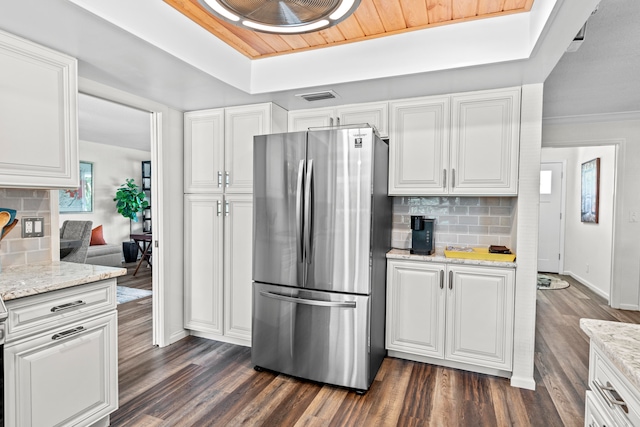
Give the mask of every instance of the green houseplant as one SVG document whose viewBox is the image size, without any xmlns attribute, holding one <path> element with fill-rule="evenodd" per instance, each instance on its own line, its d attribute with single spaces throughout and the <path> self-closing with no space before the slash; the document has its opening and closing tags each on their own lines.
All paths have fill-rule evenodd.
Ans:
<svg viewBox="0 0 640 427">
<path fill-rule="evenodd" d="M 113 199 L 116 203 L 116 208 L 119 213 L 130 220 L 130 234 L 132 229 L 132 222 L 138 222 L 138 213 L 147 208 L 149 204 L 147 200 L 144 192 L 140 190 L 139 186 L 135 184 L 134 179 L 126 179 L 126 182 L 119 187 L 116 192 L 116 197 Z M 137 257 L 138 248 L 136 242 L 131 241 L 127 242 L 123 242 L 123 251 L 126 262 L 134 262 Z"/>
</svg>

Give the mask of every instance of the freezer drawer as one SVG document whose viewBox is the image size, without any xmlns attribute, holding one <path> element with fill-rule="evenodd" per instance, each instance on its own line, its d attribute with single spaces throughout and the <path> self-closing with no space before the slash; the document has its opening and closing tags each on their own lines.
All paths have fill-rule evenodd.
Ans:
<svg viewBox="0 0 640 427">
<path fill-rule="evenodd" d="M 255 366 L 315 381 L 366 391 L 372 382 L 370 367 L 371 362 L 368 348 L 370 300 L 369 296 L 332 293 L 254 283 L 253 295 L 252 362 Z"/>
</svg>

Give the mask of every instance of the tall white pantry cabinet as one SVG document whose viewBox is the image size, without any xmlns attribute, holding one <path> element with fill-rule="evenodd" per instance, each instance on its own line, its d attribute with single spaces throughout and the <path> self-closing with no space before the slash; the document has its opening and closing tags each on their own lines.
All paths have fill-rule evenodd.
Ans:
<svg viewBox="0 0 640 427">
<path fill-rule="evenodd" d="M 253 174 L 253 139 L 254 135 L 287 132 L 287 114 L 285 110 L 271 103 L 244 106 L 189 112 L 184 115 L 185 155 L 184 205 L 185 211 L 185 259 L 185 315 L 184 324 L 194 335 L 249 346 L 251 342 L 252 228 L 253 224 L 252 188 Z"/>
</svg>

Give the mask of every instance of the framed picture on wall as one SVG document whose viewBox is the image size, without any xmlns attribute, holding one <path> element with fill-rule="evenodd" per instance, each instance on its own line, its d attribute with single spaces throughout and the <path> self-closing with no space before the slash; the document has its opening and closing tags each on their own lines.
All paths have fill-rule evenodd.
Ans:
<svg viewBox="0 0 640 427">
<path fill-rule="evenodd" d="M 599 217 L 599 190 L 600 168 L 600 157 L 581 164 L 581 221 L 589 223 L 598 223 Z"/>
<path fill-rule="evenodd" d="M 93 211 L 93 163 L 80 161 L 80 171 L 79 175 L 80 185 L 78 188 L 72 189 L 59 190 L 59 213 L 81 213 Z"/>
</svg>

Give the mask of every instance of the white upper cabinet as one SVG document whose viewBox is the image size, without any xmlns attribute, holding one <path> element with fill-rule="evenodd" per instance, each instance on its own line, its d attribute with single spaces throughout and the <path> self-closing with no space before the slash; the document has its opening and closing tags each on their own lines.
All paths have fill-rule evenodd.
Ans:
<svg viewBox="0 0 640 427">
<path fill-rule="evenodd" d="M 223 192 L 224 178 L 224 109 L 215 109 L 185 113 L 184 118 L 184 125 L 185 143 L 184 148 L 185 170 L 185 192 L 191 193 L 206 192 L 216 193 Z"/>
<path fill-rule="evenodd" d="M 0 157 L 0 187 L 55 188 L 73 188 L 79 185 L 77 106 L 77 63 L 76 59 L 9 34 L 0 31 L 0 142 L 3 151 Z"/>
<path fill-rule="evenodd" d="M 391 107 L 390 127 L 391 127 L 389 159 L 389 194 L 399 195 L 447 194 L 446 177 L 449 160 L 450 99 L 446 96 L 423 98 L 392 102 Z"/>
<path fill-rule="evenodd" d="M 467 195 L 517 195 L 520 113 L 520 87 L 506 89 L 475 92 L 438 97 L 429 97 L 391 102 L 389 195 L 439 195 L 444 194 Z"/>
<path fill-rule="evenodd" d="M 307 130 L 314 127 L 326 127 L 346 125 L 367 124 L 374 126 L 377 130 L 381 137 L 388 137 L 388 102 L 378 102 L 376 103 L 367 103 L 347 105 L 331 108 L 323 108 L 292 111 L 289 112 L 289 121 L 288 130 L 291 132 Z"/>
<path fill-rule="evenodd" d="M 482 194 L 517 195 L 520 110 L 520 88 L 456 95 L 452 97 L 452 121 L 451 144 L 451 176 L 449 193 L 454 194 Z"/>
<path fill-rule="evenodd" d="M 274 104 L 269 103 L 263 104 L 225 108 L 225 152 L 224 156 L 225 172 L 225 184 L 227 192 L 242 193 L 252 193 L 253 185 L 253 136 L 260 135 L 285 132 L 287 119 L 285 110 Z"/>
<path fill-rule="evenodd" d="M 257 135 L 286 132 L 287 115 L 285 109 L 271 103 L 189 112 L 184 114 L 185 156 L 185 176 L 184 193 L 251 193 L 253 184 L 253 137 Z"/>
</svg>

